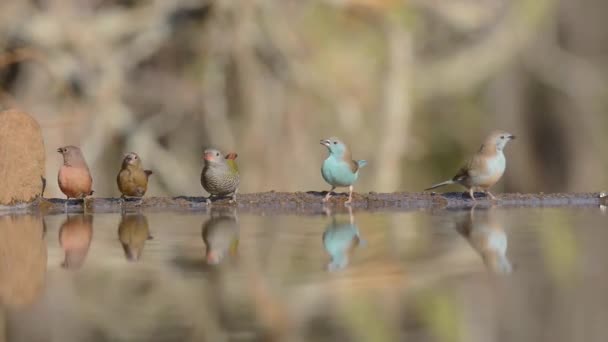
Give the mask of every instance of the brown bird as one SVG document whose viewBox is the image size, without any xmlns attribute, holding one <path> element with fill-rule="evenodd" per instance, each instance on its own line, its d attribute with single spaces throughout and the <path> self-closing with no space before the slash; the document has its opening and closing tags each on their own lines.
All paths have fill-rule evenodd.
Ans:
<svg viewBox="0 0 608 342">
<path fill-rule="evenodd" d="M 494 195 L 487 190 L 496 183 L 502 176 L 506 167 L 506 160 L 503 151 L 507 143 L 511 140 L 515 139 L 515 136 L 507 132 L 501 131 L 493 131 L 486 139 L 476 154 L 470 159 L 466 165 L 462 167 L 452 179 L 434 185 L 424 190 L 429 190 L 451 184 L 460 184 L 468 189 L 471 199 L 475 200 L 474 193 L 475 190 L 480 190 L 486 193 L 493 199 L 495 199 Z"/>
<path fill-rule="evenodd" d="M 58 175 L 58 183 L 61 190 L 67 197 L 68 201 L 71 198 L 80 199 L 84 199 L 85 197 L 93 194 L 92 185 L 92 178 L 87 164 L 80 149 L 74 146 L 65 146 L 57 149 L 57 152 L 61 153 L 63 157 L 63 164 L 59 170 Z M 67 200 L 66 203 L 66 209 L 67 211 Z"/>
<path fill-rule="evenodd" d="M 119 239 L 123 248 L 126 257 L 128 261 L 137 261 L 139 260 L 146 241 L 152 239 L 149 231 L 149 227 L 147 219 L 143 214 L 123 214 L 118 230 Z"/>
<path fill-rule="evenodd" d="M 494 218 L 492 210 L 482 210 L 481 213 L 475 213 L 475 206 L 470 211 L 461 218 L 455 220 L 456 224 L 456 230 L 469 242 L 471 246 L 481 257 L 484 263 L 489 271 L 498 274 L 507 274 L 512 272 L 513 268 L 507 256 L 508 238 L 500 222 Z M 460 216 L 460 213 L 455 214 Z"/>
<path fill-rule="evenodd" d="M 88 253 L 92 238 L 93 232 L 93 215 L 76 215 L 74 216 L 68 216 L 66 220 L 62 225 L 59 231 L 59 242 L 65 254 L 65 258 L 61 266 L 70 269 L 79 269 L 84 262 Z"/>
<path fill-rule="evenodd" d="M 149 170 L 144 170 L 140 157 L 136 153 L 131 152 L 124 157 L 122 165 L 117 177 L 118 188 L 122 194 L 121 198 L 128 197 L 143 197 L 147 189 L 149 176 L 153 174 L 153 172 Z"/>
</svg>

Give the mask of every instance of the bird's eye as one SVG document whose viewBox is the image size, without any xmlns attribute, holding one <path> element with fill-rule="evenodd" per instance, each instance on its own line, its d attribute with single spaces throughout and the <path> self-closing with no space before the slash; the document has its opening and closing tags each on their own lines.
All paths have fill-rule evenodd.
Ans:
<svg viewBox="0 0 608 342">
<path fill-rule="evenodd" d="M 219 157 L 219 153 L 216 153 L 216 156 Z"/>
<path fill-rule="evenodd" d="M 499 138 L 504 139 L 505 139 L 505 136 L 504 135 Z"/>
<path fill-rule="evenodd" d="M 334 141 L 333 144 L 336 145 L 337 143 L 337 141 Z"/>
</svg>

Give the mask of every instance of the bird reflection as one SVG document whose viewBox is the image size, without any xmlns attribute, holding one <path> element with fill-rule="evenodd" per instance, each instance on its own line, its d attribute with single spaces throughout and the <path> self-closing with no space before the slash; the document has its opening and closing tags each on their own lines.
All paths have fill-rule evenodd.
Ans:
<svg viewBox="0 0 608 342">
<path fill-rule="evenodd" d="M 129 261 L 138 261 L 140 258 L 146 241 L 152 239 L 149 230 L 149 225 L 146 217 L 140 213 L 123 213 L 118 229 L 118 235 L 125 254 L 125 258 Z"/>
<path fill-rule="evenodd" d="M 456 228 L 461 235 L 467 239 L 470 244 L 477 252 L 481 257 L 488 270 L 497 274 L 508 274 L 512 272 L 512 266 L 506 254 L 507 250 L 507 237 L 499 221 L 494 218 L 491 210 L 476 210 L 474 206 L 468 214 L 457 224 Z"/>
<path fill-rule="evenodd" d="M 235 212 L 229 210 L 212 208 L 210 214 L 211 217 L 203 223 L 202 230 L 202 237 L 206 247 L 206 262 L 213 265 L 221 263 L 227 253 L 234 257 L 237 252 L 239 240 L 239 231 L 238 220 Z"/>
<path fill-rule="evenodd" d="M 331 259 L 327 266 L 327 270 L 331 272 L 344 269 L 349 263 L 350 258 L 356 248 L 360 245 L 364 245 L 364 241 L 361 239 L 358 228 L 354 221 L 354 217 L 352 213 L 352 208 L 348 208 L 349 212 L 349 222 L 337 222 L 335 215 L 332 215 L 332 222 L 328 225 L 323 234 L 323 245 Z M 329 217 L 332 212 L 326 211 Z"/>
<path fill-rule="evenodd" d="M 91 215 L 79 214 L 81 215 L 68 215 L 66 220 L 61 226 L 59 233 L 59 242 L 65 254 L 65 258 L 61 266 L 68 269 L 79 269 L 83 264 L 88 253 L 92 238 L 93 232 L 93 216 Z"/>
</svg>

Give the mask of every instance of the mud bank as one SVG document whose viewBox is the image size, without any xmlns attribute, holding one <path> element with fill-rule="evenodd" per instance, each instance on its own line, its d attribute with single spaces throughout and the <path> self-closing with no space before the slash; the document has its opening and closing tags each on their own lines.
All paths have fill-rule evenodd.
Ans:
<svg viewBox="0 0 608 342">
<path fill-rule="evenodd" d="M 338 211 L 346 211 L 344 203 L 347 198 L 345 193 L 336 194 L 325 207 L 321 201 L 326 192 L 299 192 L 291 193 L 270 191 L 261 193 L 240 194 L 236 204 L 230 203 L 228 198 L 215 200 L 211 206 L 207 205 L 204 197 L 189 197 L 185 196 L 169 197 L 146 197 L 142 199 L 128 199 L 123 201 L 118 198 L 88 198 L 85 203 L 81 200 L 47 199 L 40 199 L 29 205 L 5 206 L 0 208 L 0 215 L 25 212 L 47 214 L 67 212 L 118 212 L 122 210 L 136 210 L 159 211 L 167 210 L 188 211 L 208 210 L 212 207 L 218 209 L 237 209 L 241 212 L 247 212 L 263 214 L 279 213 L 292 214 L 316 214 L 323 213 L 328 209 Z M 528 194 L 510 193 L 497 195 L 497 200 L 491 200 L 480 193 L 476 194 L 477 201 L 473 202 L 466 194 L 460 192 L 442 193 L 409 193 L 405 192 L 389 193 L 379 193 L 372 192 L 364 194 L 354 194 L 352 208 L 356 210 L 383 211 L 431 209 L 451 208 L 450 209 L 493 206 L 500 207 L 591 207 L 607 204 L 607 198 L 600 198 L 600 193 L 582 193 Z"/>
</svg>

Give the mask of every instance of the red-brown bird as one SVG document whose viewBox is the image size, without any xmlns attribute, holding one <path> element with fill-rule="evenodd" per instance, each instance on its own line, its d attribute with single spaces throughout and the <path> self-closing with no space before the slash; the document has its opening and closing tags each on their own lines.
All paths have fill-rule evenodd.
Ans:
<svg viewBox="0 0 608 342">
<path fill-rule="evenodd" d="M 68 201 L 71 198 L 80 199 L 84 199 L 85 197 L 93 194 L 92 185 L 92 178 L 87 164 L 83 156 L 81 151 L 77 146 L 68 146 L 57 148 L 57 152 L 61 153 L 63 157 L 63 164 L 59 170 L 58 175 L 58 183 L 61 190 L 67 197 Z M 66 203 L 66 210 L 67 208 L 67 201 Z"/>
<path fill-rule="evenodd" d="M 68 216 L 66 220 L 62 225 L 59 231 L 59 242 L 65 254 L 65 258 L 61 266 L 70 269 L 79 269 L 83 264 L 87 256 L 92 239 L 93 231 L 93 216 L 89 215 L 77 215 L 75 216 Z"/>
</svg>

